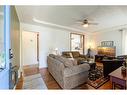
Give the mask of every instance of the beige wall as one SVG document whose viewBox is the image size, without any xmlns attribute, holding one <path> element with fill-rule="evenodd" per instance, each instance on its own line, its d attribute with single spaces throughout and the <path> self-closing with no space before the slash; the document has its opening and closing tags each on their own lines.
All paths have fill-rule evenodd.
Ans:
<svg viewBox="0 0 127 95">
<path fill-rule="evenodd" d="M 13 52 L 14 58 L 13 56 L 12 63 L 13 65 L 17 65 L 19 68 L 20 64 L 20 24 L 16 11 L 14 6 L 11 6 L 11 12 L 10 17 L 11 15 L 10 21 L 11 19 L 10 24 L 10 28 L 11 32 L 10 30 L 11 36 L 10 40 L 11 38 L 11 48 Z"/>
</svg>

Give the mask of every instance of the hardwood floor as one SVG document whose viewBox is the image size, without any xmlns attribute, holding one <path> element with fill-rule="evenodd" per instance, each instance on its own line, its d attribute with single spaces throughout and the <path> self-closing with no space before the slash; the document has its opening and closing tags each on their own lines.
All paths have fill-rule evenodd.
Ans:
<svg viewBox="0 0 127 95">
<path fill-rule="evenodd" d="M 33 67 L 28 68 L 26 69 L 25 67 L 24 72 L 24 76 L 34 75 L 35 74 L 40 73 L 41 74 L 44 81 L 48 89 L 61 89 L 61 88 L 52 76 L 49 72 L 47 68 L 41 68 L 40 70 L 35 67 L 36 68 Z M 112 86 L 110 81 L 107 82 L 99 88 L 97 89 L 105 89 L 103 90 L 108 89 L 110 89 L 108 90 L 112 89 Z M 90 90 L 91 89 L 95 89 L 87 84 L 83 84 L 73 89 L 86 89 L 84 90 L 89 89 Z M 17 85 L 16 89 L 21 89 L 22 88 L 23 80 L 23 76 L 19 81 L 18 85 Z"/>
<path fill-rule="evenodd" d="M 45 83 L 48 89 L 61 89 L 57 82 L 55 80 L 48 71 L 47 68 L 44 68 L 40 69 L 40 72 L 44 81 L 45 81 Z"/>
<path fill-rule="evenodd" d="M 21 75 L 19 79 L 18 84 L 17 83 L 16 88 L 17 90 L 22 89 L 23 83 L 23 77 L 21 72 Z"/>
<path fill-rule="evenodd" d="M 42 76 L 42 77 L 46 84 L 48 89 L 61 89 L 57 82 L 55 80 L 50 73 L 49 73 L 47 68 L 43 68 L 39 70 L 41 71 L 40 72 Z M 110 81 L 107 82 L 99 88 L 97 89 L 112 89 L 112 86 Z M 95 89 L 87 84 L 83 84 L 79 86 L 73 89 Z"/>
<path fill-rule="evenodd" d="M 22 89 L 23 85 L 23 76 L 28 76 L 40 73 L 39 70 L 40 69 L 36 66 L 27 66 L 23 67 L 24 69 L 23 70 L 23 74 L 21 74 L 21 75 L 18 82 L 16 86 L 16 89 L 19 89 L 17 90 Z"/>
<path fill-rule="evenodd" d="M 23 72 L 24 76 L 27 76 L 39 73 L 39 67 L 36 65 L 26 65 L 28 66 L 23 66 L 23 70 L 24 74 Z"/>
</svg>

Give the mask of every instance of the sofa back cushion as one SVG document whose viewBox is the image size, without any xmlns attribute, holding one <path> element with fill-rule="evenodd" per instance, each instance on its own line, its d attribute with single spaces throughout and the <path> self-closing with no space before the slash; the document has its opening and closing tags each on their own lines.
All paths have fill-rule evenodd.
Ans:
<svg viewBox="0 0 127 95">
<path fill-rule="evenodd" d="M 74 66 L 77 65 L 78 65 L 77 60 L 73 58 L 68 58 L 66 59 L 72 62 Z"/>
<path fill-rule="evenodd" d="M 75 52 L 72 52 L 72 54 L 74 58 L 78 58 L 80 55 L 81 54 L 77 51 L 73 51 Z"/>
<path fill-rule="evenodd" d="M 66 52 L 62 52 L 62 56 L 66 57 L 67 58 L 76 58 L 80 57 L 80 53 L 77 51 L 64 51 Z"/>
<path fill-rule="evenodd" d="M 55 56 L 56 59 L 63 63 L 65 67 L 70 67 L 74 66 L 75 62 L 74 61 L 69 59 L 62 56 L 56 55 L 58 56 Z"/>
<path fill-rule="evenodd" d="M 68 51 L 69 52 L 62 52 L 62 56 L 66 57 L 67 58 L 72 58 L 72 53 Z"/>
</svg>

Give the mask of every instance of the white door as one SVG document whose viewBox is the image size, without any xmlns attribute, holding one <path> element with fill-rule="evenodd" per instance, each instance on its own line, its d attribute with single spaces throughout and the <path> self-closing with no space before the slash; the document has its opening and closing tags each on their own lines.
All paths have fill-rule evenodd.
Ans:
<svg viewBox="0 0 127 95">
<path fill-rule="evenodd" d="M 38 34 L 35 32 L 29 32 L 23 31 L 22 34 L 22 55 L 23 61 L 22 59 L 23 63 L 23 66 L 31 65 L 29 66 L 34 65 L 38 64 L 37 57 L 37 40 L 38 42 L 37 37 Z"/>
</svg>

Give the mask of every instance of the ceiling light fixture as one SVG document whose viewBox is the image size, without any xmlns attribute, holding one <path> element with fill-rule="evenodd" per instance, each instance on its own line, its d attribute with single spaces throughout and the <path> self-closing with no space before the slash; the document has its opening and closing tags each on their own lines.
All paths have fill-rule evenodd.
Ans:
<svg viewBox="0 0 127 95">
<path fill-rule="evenodd" d="M 88 27 L 88 23 L 84 24 L 83 23 L 83 27 Z"/>
</svg>

